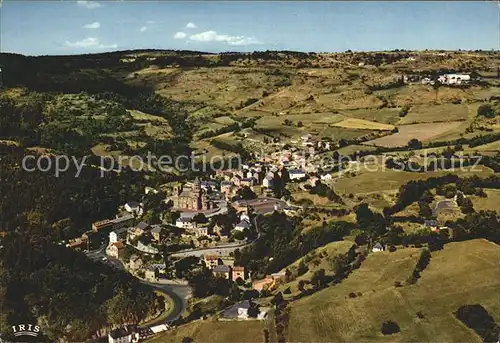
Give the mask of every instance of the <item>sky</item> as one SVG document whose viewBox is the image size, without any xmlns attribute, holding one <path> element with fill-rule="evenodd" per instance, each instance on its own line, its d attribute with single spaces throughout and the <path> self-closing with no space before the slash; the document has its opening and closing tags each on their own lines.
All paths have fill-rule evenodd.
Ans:
<svg viewBox="0 0 500 343">
<path fill-rule="evenodd" d="M 2 52 L 11 52 L 29 55 L 64 55 L 134 49 L 180 49 L 213 52 L 231 51 L 286 50 L 325 52 L 390 50 L 397 49 L 419 50 L 430 49 L 456 50 L 461 49 L 500 49 L 499 30 L 500 7 L 493 1 L 421 1 L 367 1 L 363 2 L 347 1 L 300 2 L 234 1 L 219 2 L 215 1 L 77 1 L 3 0 L 0 10 L 0 48 Z"/>
</svg>

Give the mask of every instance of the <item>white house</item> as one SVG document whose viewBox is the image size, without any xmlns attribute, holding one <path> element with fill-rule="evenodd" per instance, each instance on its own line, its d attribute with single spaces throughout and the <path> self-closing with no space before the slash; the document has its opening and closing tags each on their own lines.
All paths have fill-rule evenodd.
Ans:
<svg viewBox="0 0 500 343">
<path fill-rule="evenodd" d="M 191 229 L 196 228 L 196 223 L 193 222 L 192 218 L 185 217 L 181 217 L 176 220 L 176 227 L 187 229 Z"/>
<path fill-rule="evenodd" d="M 240 231 L 244 231 L 245 229 L 249 229 L 251 225 L 249 220 L 243 219 L 245 220 L 240 221 L 234 228 L 234 230 Z"/>
<path fill-rule="evenodd" d="M 145 188 L 145 192 L 144 192 L 146 195 L 150 193 L 150 192 L 154 194 L 157 194 L 158 192 L 159 191 L 151 187 L 146 186 Z"/>
<path fill-rule="evenodd" d="M 241 221 L 245 220 L 249 222 L 250 220 L 250 218 L 247 213 L 242 213 L 240 216 L 240 221 Z"/>
<path fill-rule="evenodd" d="M 263 180 L 262 185 L 267 188 L 272 188 L 274 177 L 275 176 L 271 173 L 270 173 L 266 175 L 266 176 Z"/>
<path fill-rule="evenodd" d="M 135 213 L 139 215 L 143 214 L 142 213 L 141 204 L 137 202 L 133 201 L 129 202 L 127 202 L 124 206 L 125 210 L 130 213 Z"/>
<path fill-rule="evenodd" d="M 385 250 L 385 248 L 381 243 L 377 243 L 373 246 L 372 251 L 373 252 L 380 252 Z"/>
<path fill-rule="evenodd" d="M 129 331 L 128 330 L 124 328 L 114 330 L 108 334 L 108 343 L 127 343 L 138 342 L 139 340 L 139 335 L 140 334 Z"/>
<path fill-rule="evenodd" d="M 118 236 L 116 232 L 112 231 L 111 233 L 110 231 L 109 238 L 109 243 L 110 245 L 117 242 L 118 240 Z"/>
<path fill-rule="evenodd" d="M 458 85 L 465 84 L 469 82 L 471 78 L 470 75 L 466 74 L 445 74 L 440 76 L 439 75 L 438 81 L 443 84 L 447 84 L 450 85 L 454 84 Z"/>
<path fill-rule="evenodd" d="M 289 176 L 290 180 L 298 180 L 306 177 L 305 171 L 301 169 L 291 169 L 293 170 L 289 170 Z"/>
<path fill-rule="evenodd" d="M 334 178 L 333 177 L 331 174 L 327 173 L 328 174 L 324 174 L 320 176 L 320 179 L 323 181 L 330 181 Z"/>
</svg>

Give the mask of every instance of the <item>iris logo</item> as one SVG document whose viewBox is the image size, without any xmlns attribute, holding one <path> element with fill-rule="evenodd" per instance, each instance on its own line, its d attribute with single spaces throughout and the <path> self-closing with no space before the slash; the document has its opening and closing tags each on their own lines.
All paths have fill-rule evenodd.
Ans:
<svg viewBox="0 0 500 343">
<path fill-rule="evenodd" d="M 35 337 L 39 334 L 40 328 L 38 325 L 26 324 L 20 324 L 18 325 L 12 326 L 12 331 L 13 329 L 14 336 L 18 337 L 21 336 L 30 336 Z"/>
</svg>

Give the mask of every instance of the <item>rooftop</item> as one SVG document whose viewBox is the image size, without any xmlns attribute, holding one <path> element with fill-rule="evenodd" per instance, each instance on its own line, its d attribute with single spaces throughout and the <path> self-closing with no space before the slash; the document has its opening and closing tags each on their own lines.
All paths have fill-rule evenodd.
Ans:
<svg viewBox="0 0 500 343">
<path fill-rule="evenodd" d="M 222 273 L 229 273 L 231 269 L 230 268 L 229 266 L 225 265 L 219 265 L 215 267 L 214 267 L 212 271 L 215 273 L 219 272 Z"/>
</svg>

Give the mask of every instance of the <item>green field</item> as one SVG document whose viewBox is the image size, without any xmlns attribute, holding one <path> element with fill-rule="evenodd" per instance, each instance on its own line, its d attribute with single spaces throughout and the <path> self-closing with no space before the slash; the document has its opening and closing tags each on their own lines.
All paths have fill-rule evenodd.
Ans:
<svg viewBox="0 0 500 343">
<path fill-rule="evenodd" d="M 478 336 L 453 316 L 453 312 L 461 305 L 480 303 L 499 321 L 500 317 L 500 298 L 497 291 L 500 286 L 499 270 L 500 246 L 485 240 L 474 240 L 465 242 L 447 244 L 442 251 L 433 252 L 430 263 L 415 285 L 394 288 L 394 281 L 404 281 L 415 265 L 419 252 L 415 249 L 405 249 L 394 253 L 384 252 L 371 254 L 359 269 L 355 271 L 342 283 L 300 300 L 291 305 L 288 339 L 292 342 L 347 342 L 412 342 L 481 342 Z M 384 337 L 380 332 L 381 324 L 387 320 L 396 321 L 401 329 L 400 333 Z M 352 299 L 346 296 L 351 292 L 361 292 L 362 296 Z M 416 314 L 421 311 L 425 318 L 419 319 Z"/>
<path fill-rule="evenodd" d="M 228 321 L 196 321 L 180 327 L 146 341 L 152 343 L 181 343 L 185 337 L 193 338 L 193 342 L 214 343 L 236 343 L 263 342 L 264 337 L 263 330 L 265 327 L 265 322 L 261 321 L 238 321 L 234 322 Z"/>
</svg>

